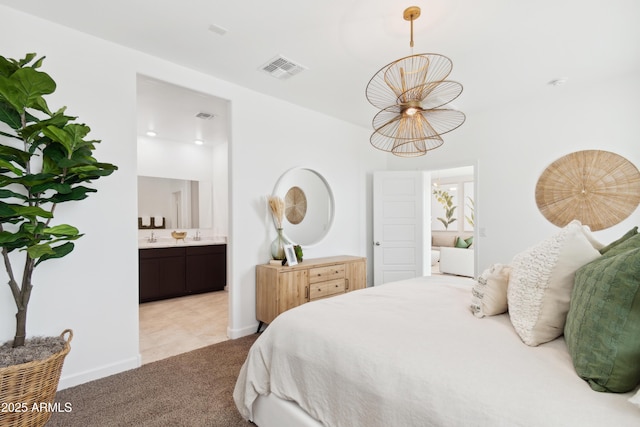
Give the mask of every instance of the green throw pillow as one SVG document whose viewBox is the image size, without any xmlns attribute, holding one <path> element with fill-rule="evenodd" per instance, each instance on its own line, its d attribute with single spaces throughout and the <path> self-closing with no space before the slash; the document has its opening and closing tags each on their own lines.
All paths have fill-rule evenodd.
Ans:
<svg viewBox="0 0 640 427">
<path fill-rule="evenodd" d="M 612 242 L 606 246 L 600 249 L 600 254 L 604 254 L 614 247 L 622 243 L 628 239 L 638 234 L 638 225 L 623 235 L 622 237 Z"/>
<path fill-rule="evenodd" d="M 577 373 L 596 391 L 625 392 L 633 390 L 640 382 L 640 246 L 620 253 L 603 256 L 589 263 L 577 270 L 571 297 L 571 302 L 564 331 L 565 339 Z"/>
<path fill-rule="evenodd" d="M 469 245 L 466 241 L 459 237 L 456 237 L 455 246 L 457 248 L 468 248 Z"/>
<path fill-rule="evenodd" d="M 472 245 L 473 241 L 473 236 L 470 237 L 466 239 L 463 239 L 459 237 L 456 237 L 455 243 L 455 247 L 458 248 L 468 248 Z"/>
<path fill-rule="evenodd" d="M 629 237 L 625 240 L 613 246 L 601 256 L 608 257 L 615 256 L 622 253 L 626 252 L 630 250 L 640 248 L 640 234 L 636 234 Z"/>
</svg>

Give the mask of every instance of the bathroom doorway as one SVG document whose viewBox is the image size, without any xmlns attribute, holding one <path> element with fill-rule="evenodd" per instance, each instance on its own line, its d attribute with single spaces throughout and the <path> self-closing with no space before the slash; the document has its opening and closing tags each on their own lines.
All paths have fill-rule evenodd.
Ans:
<svg viewBox="0 0 640 427">
<path fill-rule="evenodd" d="M 226 243 L 228 232 L 228 143 L 229 101 L 147 76 L 137 75 L 137 121 L 138 217 L 166 217 L 165 228 L 151 230 L 139 227 L 138 236 L 140 250 L 155 249 L 148 241 L 151 232 L 158 243 L 167 238 L 172 243 L 171 230 L 187 231 L 186 244 L 199 245 L 211 238 L 214 244 Z M 227 339 L 228 319 L 228 290 L 225 285 L 224 290 L 144 303 L 140 305 L 140 352 L 144 363 L 168 356 Z M 185 200 L 183 195 L 176 195 L 174 190 L 167 190 L 166 212 L 162 203 L 157 203 L 162 191 L 148 182 L 182 180 L 196 184 L 200 190 L 196 196 Z M 156 201 L 153 207 L 143 204 L 150 200 Z M 140 188 L 141 178 L 146 185 Z M 167 352 L 163 353 L 162 347 L 167 347 Z"/>
</svg>

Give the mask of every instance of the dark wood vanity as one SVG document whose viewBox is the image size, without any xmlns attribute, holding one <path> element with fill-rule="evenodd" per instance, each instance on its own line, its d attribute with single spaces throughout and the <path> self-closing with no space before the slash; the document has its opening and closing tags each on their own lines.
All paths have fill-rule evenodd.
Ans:
<svg viewBox="0 0 640 427">
<path fill-rule="evenodd" d="M 189 295 L 200 293 L 223 290 L 226 283 L 226 244 L 150 248 L 139 248 L 139 302 L 146 302 Z"/>
</svg>

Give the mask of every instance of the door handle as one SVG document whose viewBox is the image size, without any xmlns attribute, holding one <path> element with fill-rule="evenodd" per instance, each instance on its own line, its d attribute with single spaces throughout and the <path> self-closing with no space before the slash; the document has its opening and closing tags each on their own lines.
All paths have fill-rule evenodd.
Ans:
<svg viewBox="0 0 640 427">
<path fill-rule="evenodd" d="M 381 245 L 379 241 L 377 241 L 373 244 L 376 246 L 380 246 Z"/>
</svg>

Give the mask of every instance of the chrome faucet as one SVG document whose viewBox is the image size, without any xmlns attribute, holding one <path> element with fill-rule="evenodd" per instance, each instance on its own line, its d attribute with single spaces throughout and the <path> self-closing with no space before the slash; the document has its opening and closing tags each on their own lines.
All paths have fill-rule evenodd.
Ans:
<svg viewBox="0 0 640 427">
<path fill-rule="evenodd" d="M 193 239 L 195 241 L 199 241 L 201 240 L 200 231 L 198 230 L 197 229 L 195 235 Z"/>
<path fill-rule="evenodd" d="M 146 240 L 150 243 L 155 243 L 157 240 L 155 236 L 153 231 L 152 230 L 150 237 Z"/>
</svg>

